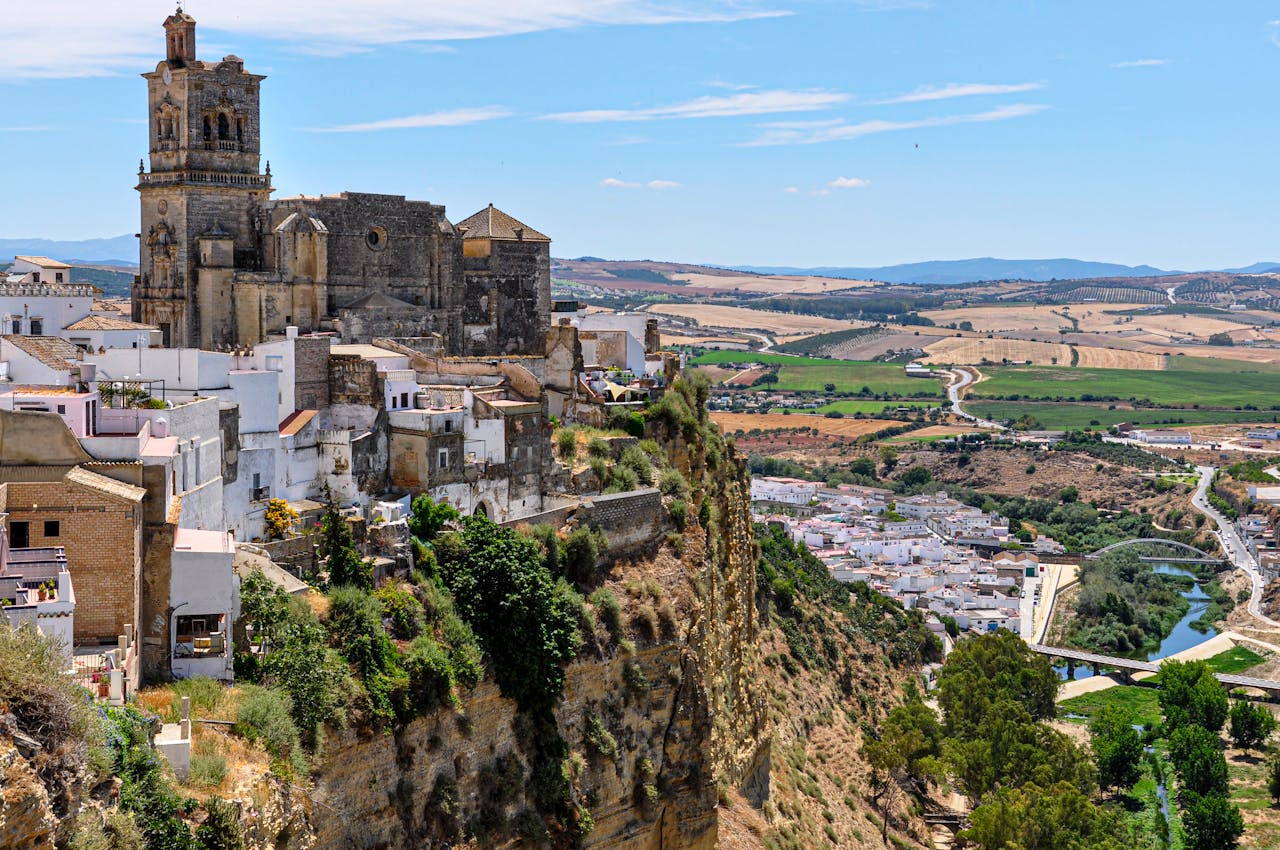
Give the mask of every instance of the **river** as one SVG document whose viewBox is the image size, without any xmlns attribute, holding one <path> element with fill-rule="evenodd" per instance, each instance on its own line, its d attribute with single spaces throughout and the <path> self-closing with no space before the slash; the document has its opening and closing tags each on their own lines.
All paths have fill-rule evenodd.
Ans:
<svg viewBox="0 0 1280 850">
<path fill-rule="evenodd" d="M 1191 603 L 1188 611 L 1177 623 L 1169 634 L 1156 649 L 1147 655 L 1146 661 L 1158 661 L 1185 650 L 1216 636 L 1218 630 L 1211 628 L 1206 632 L 1197 631 L 1190 624 L 1201 617 L 1209 606 L 1210 599 L 1198 582 L 1189 590 L 1181 594 Z M 1157 573 L 1195 578 L 1194 574 L 1182 568 L 1161 563 L 1153 569 Z M 1086 665 L 1076 665 L 1075 679 L 1084 679 L 1093 675 L 1091 666 Z M 1066 665 L 1058 665 L 1054 667 L 1064 679 L 1068 678 L 1068 671 Z"/>
</svg>

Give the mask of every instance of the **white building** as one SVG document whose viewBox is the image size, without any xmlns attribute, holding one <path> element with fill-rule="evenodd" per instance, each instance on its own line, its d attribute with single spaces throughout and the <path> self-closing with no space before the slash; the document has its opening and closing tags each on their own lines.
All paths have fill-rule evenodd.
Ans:
<svg viewBox="0 0 1280 850">
<path fill-rule="evenodd" d="M 233 571 L 234 546 L 229 532 L 179 528 L 175 532 L 170 564 L 171 652 L 172 674 L 178 679 L 202 676 L 227 681 L 233 680 L 233 655 L 230 636 L 232 624 L 239 615 L 239 580 Z"/>
<path fill-rule="evenodd" d="M 27 625 L 34 626 L 41 634 L 59 640 L 63 647 L 68 670 L 71 666 L 74 631 L 75 597 L 63 547 L 9 549 L 5 529 L 4 514 L 0 513 L 0 598 L 4 603 L 0 608 L 0 618 L 15 629 Z"/>
<path fill-rule="evenodd" d="M 156 327 L 108 316 L 88 315 L 68 325 L 57 334 L 75 345 L 95 352 L 105 348 L 136 349 L 161 345 L 161 331 Z"/>
<path fill-rule="evenodd" d="M 818 483 L 798 479 L 774 477 L 752 477 L 751 482 L 751 500 L 794 505 L 808 505 L 817 497 Z"/>
<path fill-rule="evenodd" d="M 1192 445 L 1192 436 L 1190 432 L 1170 429 L 1135 430 L 1134 434 L 1140 442 L 1147 444 L 1172 445 Z"/>
<path fill-rule="evenodd" d="M 46 257 L 32 256 L 18 256 L 8 272 L 0 276 L 0 335 L 20 334 L 38 336 L 57 336 L 66 326 L 91 313 L 95 297 L 101 292 L 91 284 L 70 282 L 70 265 Z"/>
</svg>

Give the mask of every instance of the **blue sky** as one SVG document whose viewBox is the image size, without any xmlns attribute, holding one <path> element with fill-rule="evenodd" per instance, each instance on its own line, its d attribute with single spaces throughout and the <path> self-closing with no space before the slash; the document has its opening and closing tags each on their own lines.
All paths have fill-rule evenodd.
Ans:
<svg viewBox="0 0 1280 850">
<path fill-rule="evenodd" d="M 198 20 L 201 59 L 237 53 L 251 71 L 269 75 L 263 87 L 263 147 L 280 193 L 388 192 L 445 204 L 455 221 L 492 202 L 553 237 L 555 254 L 767 265 L 867 265 L 980 256 L 1077 258 L 1195 269 L 1279 259 L 1276 91 L 1280 82 L 1280 3 L 1000 0 L 385 0 L 192 0 L 187 8 Z M 0 208 L 0 236 L 91 237 L 131 232 L 137 228 L 136 166 L 146 147 L 144 72 L 162 58 L 165 3 L 75 0 L 8 10 L 0 41 L 0 154 L 6 201 Z"/>
</svg>

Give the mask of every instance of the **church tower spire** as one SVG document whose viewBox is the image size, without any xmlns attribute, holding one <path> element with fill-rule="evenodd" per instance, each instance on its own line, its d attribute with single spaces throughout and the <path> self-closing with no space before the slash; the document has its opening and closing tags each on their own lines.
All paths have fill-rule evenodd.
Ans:
<svg viewBox="0 0 1280 850">
<path fill-rule="evenodd" d="M 165 20 L 164 26 L 166 33 L 167 51 L 166 60 L 172 67 L 184 67 L 196 59 L 196 20 L 178 5 L 175 13 Z"/>
</svg>

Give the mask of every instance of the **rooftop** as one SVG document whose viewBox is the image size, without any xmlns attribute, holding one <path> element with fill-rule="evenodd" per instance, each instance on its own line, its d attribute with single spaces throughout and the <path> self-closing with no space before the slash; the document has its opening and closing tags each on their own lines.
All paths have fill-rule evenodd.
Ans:
<svg viewBox="0 0 1280 850">
<path fill-rule="evenodd" d="M 58 337 L 11 335 L 7 335 L 2 338 L 50 368 L 61 371 L 66 371 L 77 367 L 79 348 L 73 344 Z"/>
<path fill-rule="evenodd" d="M 533 242 L 551 242 L 550 238 L 491 205 L 457 224 L 458 229 L 465 229 L 464 239 L 491 239 Z"/>
<path fill-rule="evenodd" d="M 157 330 L 156 327 L 114 317 L 105 316 L 89 315 L 67 326 L 65 330 L 74 331 L 142 330 Z"/>
<path fill-rule="evenodd" d="M 72 267 L 68 264 L 45 256 L 33 255 L 19 255 L 14 258 L 17 261 L 23 261 L 40 267 L 46 269 L 69 269 Z"/>
<path fill-rule="evenodd" d="M 281 436 L 292 436 L 298 433 L 310 422 L 314 419 L 318 412 L 315 410 L 300 410 L 292 413 L 281 422 L 279 428 L 279 432 Z"/>
<path fill-rule="evenodd" d="M 335 344 L 330 347 L 330 354 L 358 356 L 367 359 L 372 359 L 398 357 L 405 357 L 406 355 L 371 344 Z"/>
<path fill-rule="evenodd" d="M 234 553 L 234 548 L 230 532 L 180 528 L 176 528 L 174 535 L 173 550 L 178 550 L 209 553 Z"/>
</svg>

